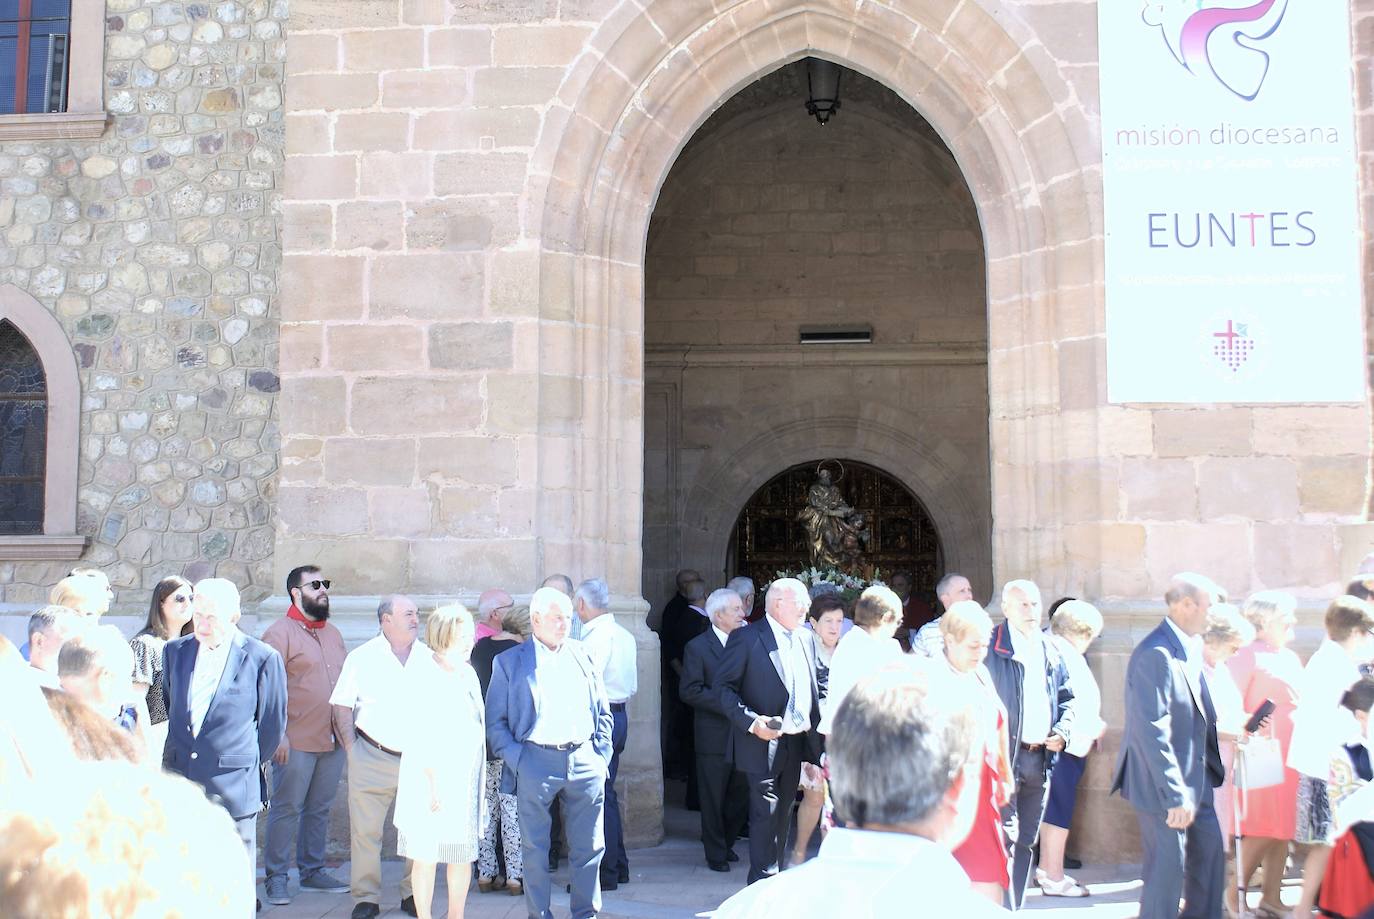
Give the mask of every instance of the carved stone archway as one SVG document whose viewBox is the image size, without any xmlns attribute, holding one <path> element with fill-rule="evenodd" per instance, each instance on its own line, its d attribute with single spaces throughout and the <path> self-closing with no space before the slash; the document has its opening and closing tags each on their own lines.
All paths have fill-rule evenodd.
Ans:
<svg viewBox="0 0 1374 919">
<path fill-rule="evenodd" d="M 754 79 L 809 55 L 832 60 L 885 84 L 919 110 L 955 154 L 978 209 L 988 266 L 989 384 L 993 449 L 993 559 L 998 570 L 1022 572 L 1035 565 L 1051 591 L 1065 579 L 1058 497 L 1082 470 L 1063 460 L 1055 414 L 1060 404 L 1057 342 L 1099 334 L 1102 321 L 1100 175 L 1087 167 L 1099 159 L 1095 150 L 1078 149 L 1055 107 L 1073 96 L 1054 62 L 1011 10 L 997 16 L 1000 2 L 951 4 L 945 0 L 719 0 L 711 4 L 661 0 L 626 0 L 607 14 L 558 92 L 558 103 L 546 111 L 523 194 L 532 257 L 539 259 L 539 353 L 558 357 L 529 382 L 536 395 L 538 439 L 536 536 L 538 569 L 604 572 L 625 612 L 647 607 L 634 589 L 642 572 L 644 399 L 644 253 L 649 222 L 660 189 L 679 152 L 716 106 Z M 653 816 L 661 812 L 655 694 L 642 692 L 631 712 L 633 749 L 626 751 L 628 834 L 639 843 L 652 841 Z M 654 645 L 641 615 L 634 622 L 643 653 Z M 1078 385 L 1097 387 L 1095 366 Z M 817 417 L 803 420 L 814 437 Z"/>
<path fill-rule="evenodd" d="M 1045 561 L 1046 549 L 1063 539 L 1053 508 L 1074 469 L 1059 459 L 1053 411 L 1060 405 L 1056 341 L 1096 333 L 1100 318 L 1100 213 L 1089 204 L 1100 196 L 1100 179 L 1084 169 L 1096 153 L 1078 150 L 1054 108 L 1070 92 L 1031 36 L 1008 33 L 1016 17 L 995 18 L 979 4 L 950 5 L 929 0 L 814 0 L 783 5 L 765 0 L 735 0 L 704 11 L 699 5 L 657 0 L 609 15 L 559 93 L 566 106 L 550 110 L 532 162 L 527 197 L 538 216 L 541 340 L 544 350 L 569 349 L 563 372 L 539 375 L 541 558 L 542 569 L 604 570 L 619 590 L 637 581 L 642 557 L 643 266 L 646 232 L 658 192 L 679 151 L 715 107 L 751 80 L 807 55 L 829 58 L 884 83 L 916 107 L 943 137 L 963 171 L 980 214 L 988 263 L 990 398 L 994 446 L 994 557 L 999 568 L 1018 570 Z M 563 523 L 571 512 L 578 523 L 572 534 Z"/>
</svg>

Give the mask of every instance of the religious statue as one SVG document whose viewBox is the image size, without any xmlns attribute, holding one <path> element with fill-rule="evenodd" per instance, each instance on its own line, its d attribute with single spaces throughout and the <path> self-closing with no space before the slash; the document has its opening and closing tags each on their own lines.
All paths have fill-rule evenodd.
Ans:
<svg viewBox="0 0 1374 919">
<path fill-rule="evenodd" d="M 833 483 L 830 470 L 822 463 L 818 468 L 816 482 L 809 488 L 807 505 L 797 516 L 807 532 L 810 562 L 813 566 L 849 568 L 857 566 L 868 543 L 869 535 L 863 516 L 846 503 L 837 485 Z"/>
</svg>

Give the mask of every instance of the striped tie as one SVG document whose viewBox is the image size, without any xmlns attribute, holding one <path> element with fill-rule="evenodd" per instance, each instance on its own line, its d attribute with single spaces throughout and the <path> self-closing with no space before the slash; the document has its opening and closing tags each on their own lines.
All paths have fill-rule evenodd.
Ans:
<svg viewBox="0 0 1374 919">
<path fill-rule="evenodd" d="M 797 700 L 803 690 L 799 680 L 798 651 L 798 643 L 793 631 L 787 631 L 788 644 L 786 662 L 789 695 L 785 714 L 788 722 L 793 728 L 804 731 L 807 726 L 797 705 Z"/>
</svg>

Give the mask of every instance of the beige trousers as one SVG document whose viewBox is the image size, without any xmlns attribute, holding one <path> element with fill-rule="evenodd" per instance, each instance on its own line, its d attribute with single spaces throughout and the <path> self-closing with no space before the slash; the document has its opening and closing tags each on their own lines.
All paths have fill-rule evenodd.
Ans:
<svg viewBox="0 0 1374 919">
<path fill-rule="evenodd" d="M 381 872 L 381 849 L 386 815 L 396 796 L 400 760 L 377 749 L 360 738 L 356 738 L 348 755 L 348 796 L 351 843 L 351 894 L 354 901 L 380 904 Z M 411 861 L 407 859 L 405 871 L 400 883 L 401 899 L 411 896 Z"/>
</svg>

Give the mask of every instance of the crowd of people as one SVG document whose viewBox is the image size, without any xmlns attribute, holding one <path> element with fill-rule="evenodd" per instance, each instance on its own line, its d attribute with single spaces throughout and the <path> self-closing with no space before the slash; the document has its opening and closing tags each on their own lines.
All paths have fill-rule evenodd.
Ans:
<svg viewBox="0 0 1374 919">
<path fill-rule="evenodd" d="M 331 580 L 316 566 L 299 566 L 287 575 L 288 611 L 255 638 L 239 628 L 241 597 L 230 580 L 166 578 L 154 587 L 145 624 L 131 640 L 102 620 L 114 593 L 97 569 L 75 569 L 31 617 L 23 649 L 0 638 L 0 688 L 11 701 L 0 723 L 0 901 L 7 916 L 136 914 L 142 903 L 193 891 L 196 915 L 245 915 L 257 899 L 258 815 L 266 808 L 264 899 L 290 903 L 292 865 L 298 890 L 352 894 L 354 919 L 381 913 L 381 850 L 389 810 L 406 867 L 398 892 L 406 914 L 432 916 L 439 866 L 444 866 L 450 919 L 462 916 L 469 889 L 524 897 L 529 916 L 551 917 L 552 877 L 566 849 L 572 917 L 597 916 L 603 891 L 631 882 L 615 782 L 628 734 L 627 706 L 638 690 L 637 640 L 613 615 L 607 582 L 550 575 L 522 605 L 501 588 L 482 592 L 475 609 L 445 603 L 423 616 L 411 597 L 390 595 L 378 604 L 378 634 L 350 651 L 330 617 Z M 747 577 L 711 591 L 695 571 L 681 572 L 676 596 L 658 619 L 665 691 L 664 763 L 685 757 L 688 804 L 699 810 L 704 861 L 712 871 L 730 872 L 747 835 L 747 887 L 719 908 L 718 917 L 860 908 L 883 915 L 909 907 L 912 884 L 973 917 L 1019 910 L 1032 883 L 1047 897 L 1088 898 L 1066 853 L 1079 781 L 1106 731 L 1101 692 L 1085 656 L 1104 624 L 1092 603 L 1065 597 L 1045 611 L 1037 584 L 1015 579 L 1001 588 L 996 622 L 958 573 L 937 582 L 938 615 L 881 583 L 848 600 L 832 585 L 777 578 L 757 603 Z M 1144 858 L 1141 917 L 1288 916 L 1278 894 L 1291 857 L 1302 867 L 1302 895 L 1293 916 L 1360 916 L 1374 905 L 1374 779 L 1368 741 L 1374 698 L 1374 574 L 1359 576 L 1325 613 L 1325 639 L 1305 667 L 1293 651 L 1296 599 L 1266 590 L 1235 606 L 1208 577 L 1184 572 L 1168 584 L 1165 618 L 1135 645 L 1125 674 L 1124 717 L 1113 786 L 1136 810 Z M 351 853 L 346 881 L 325 867 L 328 819 L 346 765 Z M 109 782 L 140 790 L 143 810 L 110 803 Z M 208 859 L 173 882 L 167 851 Z M 53 777 L 103 769 L 105 778 L 74 786 Z M 1240 900 L 1259 873 L 1259 903 Z M 148 856 L 127 864 L 130 845 Z"/>
<path fill-rule="evenodd" d="M 614 785 L 628 730 L 626 707 L 637 688 L 636 640 L 610 613 L 610 590 L 603 580 L 550 575 L 523 606 L 502 589 L 483 592 L 475 616 L 461 603 L 441 605 L 423 617 L 411 597 L 390 595 L 378 604 L 378 635 L 350 651 L 330 617 L 330 579 L 316 566 L 301 566 L 286 577 L 290 607 L 256 639 L 237 627 L 243 609 L 236 586 L 224 579 L 165 578 L 153 589 L 146 625 L 131 639 L 101 620 L 114 595 L 101 571 L 79 568 L 53 588 L 49 604 L 29 617 L 29 641 L 20 649 L 0 637 L 0 688 L 11 701 L 0 732 L 0 914 L 17 917 L 139 915 L 146 902 L 180 901 L 185 915 L 244 916 L 257 907 L 258 815 L 267 809 L 263 895 L 272 904 L 290 903 L 293 863 L 299 890 L 352 894 L 354 919 L 380 915 L 382 846 L 389 809 L 406 866 L 399 890 L 405 914 L 431 917 L 439 865 L 444 867 L 450 919 L 461 917 L 474 871 L 479 891 L 524 896 L 530 915 L 550 917 L 551 877 L 566 835 L 574 916 L 597 914 L 601 893 L 631 879 Z M 55 775 L 99 768 L 131 788 L 146 788 L 158 811 L 132 817 L 106 800 L 106 792 L 54 804 Z M 338 879 L 325 866 L 328 821 L 346 764 L 351 876 Z M 141 848 L 212 853 L 216 864 L 168 883 L 166 859 L 128 859 L 131 835 Z M 176 837 L 188 818 L 203 820 L 203 831 Z M 186 783 L 198 786 L 197 807 L 184 807 Z M 100 866 L 111 859 L 127 868 L 122 878 Z M 225 856 L 224 838 L 239 840 Z"/>
<path fill-rule="evenodd" d="M 1031 883 L 1046 897 L 1085 898 L 1092 893 L 1069 874 L 1067 845 L 1080 779 L 1106 731 L 1101 691 L 1085 656 L 1105 624 L 1098 609 L 1079 598 L 1061 598 L 1044 614 L 1037 584 L 1013 579 L 1001 588 L 999 623 L 974 599 L 969 579 L 951 572 L 937 582 L 938 614 L 883 586 L 870 587 L 847 608 L 834 584 L 774 581 L 759 612 L 752 611 L 754 586 L 744 578 L 707 597 L 697 571 L 679 572 L 679 594 L 661 615 L 666 693 L 675 687 L 689 715 L 674 710 L 665 726 L 665 765 L 688 729 L 696 746 L 694 768 L 686 770 L 689 804 L 699 805 L 706 862 L 713 870 L 728 871 L 733 840 L 748 832 L 751 884 L 805 862 L 818 817 L 824 830 L 866 822 L 836 795 L 833 725 L 847 698 L 865 677 L 903 663 L 933 662 L 971 714 L 969 830 L 952 850 L 975 895 L 1012 910 L 1020 909 Z M 1374 657 L 1374 573 L 1359 575 L 1326 612 L 1326 638 L 1305 668 L 1293 652 L 1296 600 L 1291 594 L 1263 590 L 1239 606 L 1229 604 L 1224 590 L 1203 576 L 1185 572 L 1169 584 L 1166 619 L 1136 646 L 1126 674 L 1122 744 L 1112 784 L 1136 811 L 1145 855 L 1142 917 L 1290 916 L 1278 895 L 1291 856 L 1302 865 L 1302 894 L 1293 916 L 1359 916 L 1374 905 L 1365 850 L 1374 855 L 1374 812 L 1358 792 L 1371 780 L 1365 741 L 1369 663 Z M 1239 899 L 1260 871 L 1259 904 Z M 910 579 L 899 575 L 892 584 L 909 588 Z M 752 891 L 740 903 L 761 903 Z"/>
</svg>

